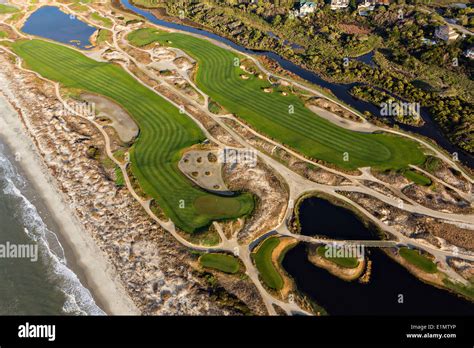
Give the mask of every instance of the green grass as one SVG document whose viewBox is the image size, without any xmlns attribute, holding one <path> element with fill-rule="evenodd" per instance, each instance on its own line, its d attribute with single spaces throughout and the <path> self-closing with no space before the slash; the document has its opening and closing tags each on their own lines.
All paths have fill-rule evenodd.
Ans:
<svg viewBox="0 0 474 348">
<path fill-rule="evenodd" d="M 246 193 L 231 197 L 214 196 L 194 186 L 179 170 L 177 164 L 184 149 L 205 139 L 204 135 L 198 126 L 186 115 L 180 113 L 178 109 L 140 83 L 118 66 L 109 63 L 97 62 L 70 48 L 40 40 L 17 41 L 13 46 L 14 51 L 25 60 L 29 68 L 36 71 L 46 78 L 60 82 L 63 86 L 99 94 L 112 99 L 122 106 L 134 118 L 140 129 L 140 135 L 131 149 L 132 173 L 138 180 L 144 192 L 157 200 L 165 213 L 178 227 L 188 232 L 193 232 L 209 225 L 211 221 L 218 219 L 227 219 L 245 215 L 252 211 L 254 206 L 253 197 Z M 221 207 L 232 206 L 232 212 L 227 212 Z M 200 203 L 205 200 L 206 206 L 196 206 L 195 202 Z M 203 199 L 203 197 L 213 197 L 212 199 Z"/>
<path fill-rule="evenodd" d="M 272 289 L 277 290 L 283 289 L 284 282 L 282 277 L 276 268 L 272 261 L 272 254 L 274 249 L 279 245 L 280 241 L 277 237 L 271 237 L 266 239 L 258 249 L 257 252 L 252 254 L 254 260 L 257 268 L 262 279 L 267 286 Z"/>
<path fill-rule="evenodd" d="M 132 32 L 127 36 L 127 40 L 133 45 L 137 46 L 138 47 L 142 47 L 154 42 L 158 40 L 160 32 L 157 30 L 149 28 L 142 28 L 136 30 Z"/>
<path fill-rule="evenodd" d="M 367 166 L 382 168 L 403 168 L 410 164 L 422 164 L 425 157 L 417 143 L 409 139 L 387 134 L 367 134 L 351 131 L 337 126 L 311 112 L 297 96 L 291 94 L 285 97 L 276 90 L 272 93 L 264 93 L 263 88 L 268 87 L 270 83 L 252 75 L 249 80 L 244 80 L 239 76 L 245 73 L 239 66 L 238 55 L 229 50 L 217 46 L 206 40 L 179 33 L 165 33 L 148 29 L 141 29 L 130 34 L 129 38 L 136 42 L 148 44 L 156 40 L 163 44 L 179 48 L 185 51 L 197 60 L 199 66 L 196 77 L 197 86 L 228 111 L 237 115 L 256 129 L 285 145 L 289 146 L 312 158 L 319 159 L 349 169 Z M 346 151 L 349 155 L 349 161 L 343 159 Z M 289 113 L 290 105 L 294 107 L 294 114 Z"/>
<path fill-rule="evenodd" d="M 19 20 L 24 17 L 25 14 L 21 12 L 17 12 L 13 14 L 5 21 L 9 23 L 13 23 Z"/>
<path fill-rule="evenodd" d="M 5 14 L 14 13 L 19 11 L 18 8 L 11 6 L 3 4 L 0 4 L 0 14 Z"/>
<path fill-rule="evenodd" d="M 439 158 L 431 156 L 427 156 L 425 163 L 423 164 L 423 168 L 427 171 L 431 173 L 433 173 L 437 171 L 440 167 L 442 162 L 441 161 Z"/>
<path fill-rule="evenodd" d="M 209 111 L 214 114 L 221 114 L 223 110 L 222 109 L 217 103 L 211 100 L 208 104 Z"/>
<path fill-rule="evenodd" d="M 423 186 L 428 186 L 432 183 L 431 179 L 422 174 L 412 170 L 403 170 L 403 175 L 408 179 L 416 184 Z"/>
<path fill-rule="evenodd" d="M 133 3 L 137 6 L 145 7 L 150 8 L 155 8 L 162 4 L 164 5 L 164 2 L 160 2 L 155 0 L 133 0 Z"/>
<path fill-rule="evenodd" d="M 120 168 L 121 167 L 116 166 L 115 169 L 115 174 L 116 178 L 115 182 L 116 186 L 120 187 L 124 187 L 125 185 L 125 180 L 122 172 Z"/>
<path fill-rule="evenodd" d="M 118 161 L 123 162 L 125 161 L 125 153 L 126 151 L 122 149 L 118 150 L 113 153 L 113 155 Z"/>
<path fill-rule="evenodd" d="M 420 254 L 419 250 L 409 249 L 411 248 L 401 247 L 399 251 L 400 256 L 410 263 L 427 273 L 437 273 L 437 266 L 430 259 L 425 256 Z"/>
<path fill-rule="evenodd" d="M 95 12 L 91 14 L 91 19 L 97 22 L 101 23 L 102 26 L 109 28 L 111 28 L 113 24 L 112 20 L 108 18 L 103 17 L 97 13 Z"/>
<path fill-rule="evenodd" d="M 220 196 L 214 195 L 206 195 L 197 197 L 194 203 L 196 207 L 197 212 L 204 214 L 210 210 L 213 210 L 215 214 L 226 216 L 225 215 L 237 216 L 239 213 L 242 208 L 242 202 L 235 200 L 230 199 L 228 200 L 222 200 Z M 248 208 L 251 209 L 250 205 Z"/>
<path fill-rule="evenodd" d="M 443 283 L 444 283 L 446 287 L 468 298 L 472 301 L 474 301 L 474 284 L 471 282 L 466 285 L 461 284 L 457 282 L 453 282 L 448 279 L 443 279 Z"/>
<path fill-rule="evenodd" d="M 100 29 L 97 36 L 97 44 L 101 44 L 101 43 L 109 41 L 110 43 L 112 40 L 112 32 L 108 30 L 106 30 Z"/>
<path fill-rule="evenodd" d="M 81 4 L 82 3 L 77 3 L 70 6 L 71 9 L 77 12 L 85 12 L 89 10 L 90 9 L 86 6 Z"/>
<path fill-rule="evenodd" d="M 216 269 L 223 272 L 233 274 L 237 273 L 239 271 L 240 267 L 239 261 L 234 257 L 229 255 L 221 254 L 203 254 L 199 259 L 200 264 L 204 267 L 209 268 Z"/>
<path fill-rule="evenodd" d="M 359 261 L 357 258 L 351 257 L 326 257 L 325 252 L 326 254 L 326 246 L 319 246 L 317 249 L 317 254 L 325 259 L 334 263 L 339 266 L 346 268 L 355 268 L 359 265 Z"/>
</svg>

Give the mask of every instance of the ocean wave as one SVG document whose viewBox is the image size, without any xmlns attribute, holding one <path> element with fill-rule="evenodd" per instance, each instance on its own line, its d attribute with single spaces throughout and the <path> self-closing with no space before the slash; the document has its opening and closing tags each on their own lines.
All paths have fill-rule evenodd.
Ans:
<svg viewBox="0 0 474 348">
<path fill-rule="evenodd" d="M 4 153 L 5 152 L 5 148 L 3 144 L 0 144 L 0 178 L 4 177 L 14 181 L 14 182 L 16 186 L 21 188 L 25 187 L 26 183 L 24 179 L 18 172 L 14 166 L 6 156 Z"/>
<path fill-rule="evenodd" d="M 25 233 L 33 240 L 37 243 L 43 260 L 47 264 L 52 277 L 59 288 L 64 294 L 66 299 L 62 309 L 65 314 L 76 315 L 106 315 L 96 304 L 89 290 L 83 286 L 75 273 L 67 267 L 67 263 L 64 254 L 64 250 L 59 242 L 55 233 L 49 230 L 39 214 L 36 208 L 22 193 L 19 187 L 24 187 L 26 182 L 19 174 L 13 165 L 5 155 L 0 152 L 0 178 L 4 194 L 13 197 L 18 203 L 18 212 L 21 216 Z"/>
</svg>

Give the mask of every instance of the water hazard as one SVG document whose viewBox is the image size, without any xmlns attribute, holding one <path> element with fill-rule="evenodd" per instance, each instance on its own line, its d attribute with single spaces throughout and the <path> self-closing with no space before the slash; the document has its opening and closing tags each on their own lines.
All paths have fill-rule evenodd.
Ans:
<svg viewBox="0 0 474 348">
<path fill-rule="evenodd" d="M 52 6 L 44 6 L 33 13 L 28 19 L 22 29 L 22 31 L 28 34 L 39 36 L 56 41 L 74 46 L 83 49 L 88 49 L 92 47 L 90 40 L 90 38 L 97 29 L 79 20 L 73 16 L 62 12 L 59 8 Z"/>
<path fill-rule="evenodd" d="M 365 253 L 372 262 L 370 279 L 369 283 L 361 283 L 357 281 L 348 282 L 334 276 L 324 269 L 315 266 L 308 260 L 306 246 L 303 242 L 287 253 L 282 263 L 283 267 L 294 280 L 299 290 L 307 295 L 333 315 L 472 315 L 474 311 L 474 304 L 445 290 L 424 283 L 414 276 L 379 249 L 365 249 Z M 339 239 L 374 239 L 374 232 L 365 227 L 363 223 L 349 210 L 340 207 L 320 198 L 309 198 L 301 205 L 302 235 L 323 235 L 330 238 Z M 403 295 L 403 303 L 399 303 L 400 295 Z"/>
</svg>

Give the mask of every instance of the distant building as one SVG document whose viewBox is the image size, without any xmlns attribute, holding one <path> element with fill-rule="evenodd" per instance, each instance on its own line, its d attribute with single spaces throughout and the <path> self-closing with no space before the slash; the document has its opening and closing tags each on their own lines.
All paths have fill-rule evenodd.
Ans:
<svg viewBox="0 0 474 348">
<path fill-rule="evenodd" d="M 375 5 L 382 5 L 389 6 L 391 1 L 389 0 L 369 0 L 369 2 L 371 2 Z"/>
<path fill-rule="evenodd" d="M 372 5 L 370 2 L 366 1 L 366 2 L 359 4 L 357 8 L 359 16 L 367 16 L 369 11 L 370 12 L 373 11 L 375 9 L 375 5 Z"/>
<path fill-rule="evenodd" d="M 349 0 L 331 0 L 331 3 L 330 8 L 333 10 L 341 9 L 343 8 L 347 8 L 349 5 Z"/>
<path fill-rule="evenodd" d="M 315 3 L 310 1 L 302 0 L 301 0 L 299 4 L 299 8 L 293 11 L 293 14 L 298 17 L 303 17 L 311 13 L 314 13 L 317 7 Z"/>
<path fill-rule="evenodd" d="M 435 31 L 435 36 L 440 39 L 446 42 L 452 41 L 457 39 L 459 36 L 459 34 L 455 32 L 453 28 L 452 27 L 448 25 L 443 25 L 445 26 L 439 26 Z"/>
<path fill-rule="evenodd" d="M 390 0 L 364 0 L 361 4 L 361 5 L 368 6 L 375 6 L 382 5 L 386 6 L 390 5 Z"/>
<path fill-rule="evenodd" d="M 313 2 L 305 1 L 307 2 L 301 1 L 300 3 L 301 5 L 299 11 L 301 13 L 299 14 L 304 16 L 305 15 L 315 12 L 316 8 L 316 4 Z"/>
<path fill-rule="evenodd" d="M 365 1 L 359 4 L 357 8 L 358 10 L 359 15 L 363 16 L 367 16 L 369 12 L 374 10 L 376 6 L 382 6 L 380 5 L 386 6 L 390 5 L 390 0 L 365 0 Z"/>
<path fill-rule="evenodd" d="M 474 59 L 474 47 L 471 47 L 471 48 L 465 51 L 464 53 L 465 57 L 469 58 L 470 59 Z"/>
</svg>

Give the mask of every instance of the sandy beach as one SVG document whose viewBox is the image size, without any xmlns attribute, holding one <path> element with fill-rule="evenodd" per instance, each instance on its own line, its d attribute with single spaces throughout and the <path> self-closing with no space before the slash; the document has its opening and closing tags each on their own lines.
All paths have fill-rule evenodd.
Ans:
<svg viewBox="0 0 474 348">
<path fill-rule="evenodd" d="M 112 315 L 136 315 L 140 313 L 126 292 L 119 279 L 116 270 L 108 260 L 89 234 L 83 227 L 71 208 L 63 193 L 58 190 L 55 180 L 51 175 L 48 169 L 36 151 L 35 145 L 27 134 L 18 114 L 4 96 L 0 93 L 0 136 L 12 151 L 21 155 L 19 164 L 30 182 L 35 187 L 38 194 L 47 207 L 58 227 L 58 237 L 66 253 L 68 267 L 74 271 L 84 286 L 91 291 L 97 305 L 106 313 Z"/>
</svg>

